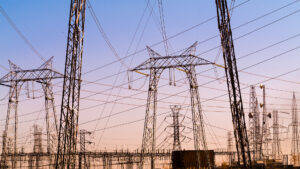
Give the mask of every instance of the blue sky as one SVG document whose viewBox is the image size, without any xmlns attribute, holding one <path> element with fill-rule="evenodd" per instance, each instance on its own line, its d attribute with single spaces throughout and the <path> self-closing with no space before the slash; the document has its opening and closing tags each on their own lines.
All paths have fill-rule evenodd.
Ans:
<svg viewBox="0 0 300 169">
<path fill-rule="evenodd" d="M 235 42 L 236 57 L 244 56 L 290 37 L 294 37 L 287 41 L 248 56 L 237 61 L 239 70 L 290 50 L 294 50 L 270 60 L 240 72 L 241 85 L 246 112 L 248 107 L 249 89 L 246 85 L 259 83 L 269 78 L 250 75 L 250 73 L 273 77 L 300 67 L 299 45 L 300 36 L 294 36 L 300 33 L 299 12 L 300 2 L 294 3 L 264 17 L 260 17 L 274 10 L 293 2 L 293 0 L 287 1 L 251 0 L 233 10 L 232 23 L 232 29 L 258 17 L 259 19 L 233 30 L 233 38 L 239 38 Z M 160 32 L 158 7 L 156 0 L 150 0 L 150 7 L 146 8 L 147 0 L 137 0 L 90 0 L 92 5 L 101 24 L 120 57 L 133 53 L 162 40 Z M 54 68 L 63 73 L 66 44 L 67 26 L 69 11 L 69 1 L 21 1 L 11 0 L 1 2 L 0 4 L 18 27 L 31 43 L 41 54 L 46 59 L 54 56 Z M 99 129 L 144 118 L 146 93 L 148 81 L 142 79 L 133 84 L 135 88 L 142 87 L 142 94 L 135 90 L 128 90 L 126 83 L 126 73 L 122 73 L 118 76 L 114 76 L 83 86 L 82 97 L 98 92 L 98 94 L 87 99 L 82 99 L 81 106 L 80 123 L 95 121 L 79 126 L 89 130 Z M 202 22 L 216 15 L 216 11 L 214 1 L 195 1 L 163 0 L 167 37 L 171 36 Z M 8 68 L 8 58 L 25 69 L 37 67 L 44 62 L 33 53 L 1 14 L 0 16 L 1 29 L 0 34 L 0 64 Z M 104 41 L 87 8 L 86 17 L 83 62 L 83 69 L 84 73 L 117 60 Z M 220 97 L 220 100 L 204 101 L 226 93 L 226 82 L 219 80 L 199 88 L 204 113 L 211 124 L 230 130 L 232 129 L 229 111 L 228 96 Z M 292 91 L 296 91 L 296 96 L 300 97 L 299 82 L 300 72 L 296 71 L 280 78 L 286 81 L 272 80 L 267 82 L 269 110 L 280 109 L 288 111 L 291 103 Z M 141 142 L 143 121 L 132 124 L 105 130 L 99 146 L 108 148 L 123 147 L 137 148 Z M 170 48 L 170 53 L 186 48 L 196 41 L 201 42 L 213 36 L 218 35 L 217 22 L 216 18 L 169 40 Z M 120 61 L 82 76 L 84 84 L 125 70 Z M 20 114 L 41 109 L 43 101 L 36 99 L 32 101 L 21 102 L 20 108 L 24 106 Z M 221 44 L 218 36 L 197 46 L 197 55 Z M 125 60 L 126 64 L 132 68 L 148 58 L 145 50 Z M 213 132 L 220 137 L 219 145 L 209 144 L 210 147 L 227 147 L 225 142 L 227 133 L 221 130 L 207 126 L 207 131 Z M 198 76 L 198 84 L 203 84 L 216 78 L 216 73 L 212 70 Z M 199 56 L 223 64 L 222 55 L 217 60 L 218 48 Z M 170 102 L 183 102 L 181 97 L 173 97 L 163 103 L 159 103 L 159 114 L 167 111 Z M 161 93 L 173 93 L 184 91 L 189 89 L 184 85 L 176 87 L 164 87 L 160 88 Z M 97 126 L 97 119 L 100 115 L 106 116 L 135 107 L 132 103 L 143 106 L 139 108 L 127 111 L 125 113 L 101 120 Z M 89 108 L 94 105 L 100 104 L 104 101 L 114 101 L 120 95 L 124 97 L 134 96 L 139 99 L 128 98 L 121 100 L 115 106 L 111 103 Z M 56 103 L 60 103 L 61 88 L 61 81 L 57 80 L 58 85 L 54 89 L 56 93 Z M 7 99 L 0 102 L 1 120 L 5 117 Z M 130 49 L 128 49 L 140 19 L 145 9 L 146 11 Z M 164 56 L 163 43 L 152 48 Z M 5 87 L 0 87 L 0 96 L 4 97 L 8 91 Z M 161 85 L 168 84 L 166 72 L 160 81 Z M 160 116 L 157 120 L 163 124 L 162 129 L 168 125 L 164 122 L 165 116 Z M 121 89 L 110 90 L 111 85 L 116 86 L 125 83 Z M 218 77 L 224 76 L 224 70 L 217 68 Z M 98 142 L 102 129 L 95 134 L 94 139 Z M 6 70 L 0 69 L 0 76 L 7 74 Z M 181 72 L 177 72 L 178 79 L 185 77 Z M 149 16 L 149 12 L 153 5 L 155 13 Z M 257 93 L 261 102 L 261 90 L 257 88 Z M 208 135 L 208 139 L 212 144 L 214 136 Z M 196 70 L 200 72 L 211 67 L 204 67 Z M 282 124 L 287 125 L 290 121 L 282 119 Z M 189 92 L 181 92 L 181 96 L 186 97 Z M 32 115 L 25 118 L 32 119 L 38 116 Z M 29 128 L 31 124 L 27 123 L 23 125 Z M 142 76 L 134 74 L 135 79 Z M 241 3 L 246 1 L 237 1 L 236 5 Z M 184 104 L 189 105 L 188 98 Z M 225 108 L 217 108 L 212 106 L 217 106 Z M 163 98 L 163 94 L 158 97 Z M 42 120 L 38 120 L 41 125 Z"/>
</svg>

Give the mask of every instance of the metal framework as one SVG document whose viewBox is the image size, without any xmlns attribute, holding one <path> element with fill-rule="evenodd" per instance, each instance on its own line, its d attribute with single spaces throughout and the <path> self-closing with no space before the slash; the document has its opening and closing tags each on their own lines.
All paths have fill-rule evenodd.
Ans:
<svg viewBox="0 0 300 169">
<path fill-rule="evenodd" d="M 181 150 L 180 134 L 179 127 L 180 129 L 179 118 L 179 112 L 181 108 L 181 106 L 175 105 L 171 105 L 170 108 L 172 112 L 173 123 L 171 127 L 173 127 L 173 151 L 180 150 Z"/>
<path fill-rule="evenodd" d="M 127 169 L 137 168 L 139 165 L 141 154 L 140 150 L 129 151 L 120 149 L 121 150 L 107 151 L 87 151 L 81 155 L 85 155 L 88 163 L 91 169 L 106 168 L 104 169 L 113 168 L 122 168 L 122 166 Z M 31 152 L 23 152 L 21 151 L 15 155 L 18 163 L 17 169 L 34 169 L 43 168 L 43 169 L 47 168 L 51 169 L 55 167 L 55 164 L 49 161 L 49 156 L 55 156 L 57 153 L 51 153 L 51 154 L 44 152 L 39 153 Z M 165 164 L 165 162 L 170 162 L 172 153 L 169 149 L 158 149 L 155 155 L 157 160 L 163 160 Z M 225 150 L 219 149 L 214 150 L 214 154 L 221 157 L 226 156 L 234 152 L 229 152 Z M 7 153 L 7 162 L 12 160 L 13 153 Z M 151 154 L 152 153 L 148 152 L 143 154 L 146 159 L 151 158 Z M 81 153 L 76 151 L 76 158 L 78 159 Z"/>
<path fill-rule="evenodd" d="M 262 148 L 261 146 L 262 155 L 267 159 L 270 153 L 269 152 L 269 144 L 271 140 L 270 135 L 269 120 L 271 117 L 271 113 L 269 113 L 267 112 L 266 103 L 266 94 L 265 85 L 261 84 L 260 87 L 263 91 L 263 103 L 259 106 L 263 109 L 262 124 L 262 128 L 261 135 L 262 133 L 261 140 Z"/>
<path fill-rule="evenodd" d="M 234 154 L 230 152 L 233 152 L 233 145 L 232 134 L 233 133 L 229 132 L 227 134 L 227 152 L 229 153 L 228 156 L 228 161 L 229 165 L 233 165 L 232 164 L 234 160 Z"/>
<path fill-rule="evenodd" d="M 295 93 L 293 93 L 292 108 L 292 124 L 291 122 L 292 130 L 292 143 L 291 150 L 292 160 L 294 165 L 297 166 L 299 165 L 299 143 L 298 126 L 299 125 L 298 118 L 297 105 L 296 100 Z"/>
<path fill-rule="evenodd" d="M 150 151 L 153 155 L 151 159 L 151 168 L 154 169 L 155 168 L 154 159 L 156 148 L 156 122 L 157 100 L 157 88 L 158 82 L 163 70 L 171 68 L 175 68 L 181 70 L 185 72 L 189 80 L 190 88 L 191 106 L 193 126 L 194 144 L 195 150 L 200 150 L 201 144 L 203 149 L 203 150 L 207 150 L 206 138 L 205 133 L 199 94 L 195 67 L 201 65 L 215 64 L 209 61 L 198 57 L 194 55 L 195 53 L 197 42 L 196 42 L 181 54 L 176 56 L 161 56 L 157 53 L 148 47 L 147 47 L 150 58 L 130 71 L 134 71 L 138 72 L 144 70 L 150 70 L 148 95 L 147 102 L 145 120 L 143 136 L 141 157 L 140 168 L 144 167 L 143 166 L 143 155 L 146 151 Z"/>
<path fill-rule="evenodd" d="M 272 125 L 273 131 L 273 138 L 272 153 L 273 159 L 279 159 L 280 157 L 281 148 L 280 147 L 279 130 L 280 125 L 279 127 L 278 116 L 278 112 L 279 111 L 275 110 L 273 112 L 273 127 Z"/>
<path fill-rule="evenodd" d="M 228 8 L 227 4 L 227 0 L 215 0 L 217 9 L 218 27 L 220 32 L 224 63 L 225 67 L 225 71 L 227 80 L 228 92 L 231 110 L 232 116 L 233 126 L 236 145 L 238 159 L 238 163 L 241 167 L 246 168 L 252 168 L 251 155 L 250 157 L 249 144 L 247 134 L 244 111 L 241 93 L 240 88 L 238 72 L 237 67 L 233 41 L 231 28 L 230 21 L 230 17 Z"/>
<path fill-rule="evenodd" d="M 62 96 L 61 112 L 58 142 L 57 150 L 56 163 L 56 169 L 75 168 L 76 162 L 76 156 L 75 158 L 78 130 L 79 103 L 80 97 L 81 76 L 82 64 L 83 43 L 84 35 L 85 12 L 86 4 L 86 0 L 71 0 L 70 9 L 68 34 L 66 54 L 64 77 Z"/>
<path fill-rule="evenodd" d="M 86 135 L 91 135 L 91 132 L 89 131 L 84 130 L 80 130 L 80 145 L 79 162 L 79 169 L 88 169 L 89 167 L 89 163 L 87 162 L 86 153 L 85 154 L 86 150 L 86 143 L 90 144 L 93 142 L 86 140 Z"/>
<path fill-rule="evenodd" d="M 260 116 L 259 107 L 256 94 L 255 87 L 256 86 L 251 85 L 250 87 L 250 91 L 249 110 L 249 127 L 250 137 L 249 135 L 250 143 L 250 147 L 253 153 L 252 156 L 254 161 L 255 160 L 261 160 L 262 156 L 261 147 L 262 146 L 261 141 L 261 137 L 260 120 Z"/>
<path fill-rule="evenodd" d="M 52 90 L 52 85 L 51 80 L 54 79 L 61 78 L 64 76 L 62 74 L 52 69 L 53 56 L 37 69 L 24 70 L 10 61 L 9 62 L 10 68 L 10 72 L 0 79 L 0 85 L 2 85 L 10 87 L 9 94 L 8 108 L 7 111 L 5 127 L 3 135 L 2 149 L 1 160 L 1 166 L 7 166 L 6 160 L 7 152 L 7 143 L 9 126 L 11 118 L 12 113 L 14 113 L 14 128 L 12 133 L 14 134 L 14 154 L 18 153 L 17 141 L 18 127 L 18 104 L 20 92 L 23 85 L 27 82 L 36 82 L 41 84 L 44 90 L 45 102 L 46 117 L 47 139 L 47 152 L 50 153 L 52 149 L 50 149 L 52 145 L 50 137 L 57 135 L 56 125 L 56 114 L 54 106 L 54 98 Z M 16 167 L 16 161 L 13 157 L 12 163 L 12 167 Z M 55 120 L 52 122 L 49 121 L 51 119 Z M 54 118 L 50 118 L 51 114 Z M 52 128 L 49 126 L 54 126 Z"/>
<path fill-rule="evenodd" d="M 42 129 L 37 125 L 35 125 L 33 126 L 34 130 L 33 136 L 34 138 L 33 153 L 37 154 L 41 154 L 43 153 L 42 142 Z M 37 155 L 35 161 L 36 168 L 37 168 L 41 167 L 41 163 L 42 163 L 40 156 Z M 50 155 L 49 157 L 51 157 Z"/>
</svg>

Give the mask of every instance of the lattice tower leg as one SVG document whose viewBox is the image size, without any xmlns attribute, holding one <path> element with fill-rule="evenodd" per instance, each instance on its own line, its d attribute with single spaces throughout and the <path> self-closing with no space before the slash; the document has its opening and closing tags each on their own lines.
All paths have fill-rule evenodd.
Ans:
<svg viewBox="0 0 300 169">
<path fill-rule="evenodd" d="M 112 169 L 112 157 L 109 157 L 108 160 L 108 169 Z"/>
<path fill-rule="evenodd" d="M 132 157 L 128 157 L 127 166 L 126 164 L 126 169 L 133 169 L 133 164 Z"/>
<path fill-rule="evenodd" d="M 9 99 L 7 113 L 5 127 L 3 135 L 2 151 L 1 160 L 1 167 L 5 167 L 7 164 L 7 143 L 8 131 L 8 127 L 9 125 L 11 112 L 13 112 L 15 117 L 14 120 L 14 149 L 12 159 L 12 168 L 16 168 L 16 159 L 17 147 L 18 119 L 18 102 L 20 91 L 22 85 L 21 85 L 17 83 L 13 83 L 10 88 L 9 95 Z"/>
<path fill-rule="evenodd" d="M 193 66 L 186 69 L 186 73 L 189 80 L 190 86 L 191 107 L 192 115 L 193 126 L 194 142 L 194 146 L 195 150 L 200 150 L 201 144 L 204 151 L 208 151 L 206 140 L 206 138 L 202 110 L 201 106 L 197 80 L 195 67 Z M 208 156 L 206 156 L 208 163 L 209 168 L 213 167 L 212 166 L 210 162 L 209 156 L 208 153 L 204 153 Z M 200 168 L 200 155 L 198 155 L 199 166 Z"/>
<path fill-rule="evenodd" d="M 82 169 L 82 152 L 79 152 L 79 156 L 78 167 L 80 169 Z"/>
<path fill-rule="evenodd" d="M 102 161 L 103 165 L 102 163 L 103 166 L 103 169 L 107 169 L 107 161 L 106 157 L 103 157 L 102 159 L 103 163 Z"/>
<path fill-rule="evenodd" d="M 53 90 L 51 82 L 46 82 L 41 84 L 44 92 L 45 99 L 45 103 L 46 121 L 46 125 L 47 143 L 47 150 L 49 163 L 51 164 L 53 163 L 53 159 L 51 155 L 50 155 L 53 151 L 55 142 L 54 142 L 57 138 L 58 129 L 56 112 L 55 107 L 54 97 Z M 51 114 L 53 117 L 53 123 L 50 122 Z M 51 165 L 49 165 L 49 168 L 51 168 Z M 53 130 L 54 130 L 54 132 L 50 132 Z M 54 139 L 50 139 L 53 137 L 54 137 Z"/>
<path fill-rule="evenodd" d="M 157 87 L 160 75 L 161 75 L 162 71 L 161 69 L 150 69 L 149 85 L 146 112 L 145 119 L 143 135 L 142 146 L 140 164 L 139 168 L 141 169 L 143 168 L 144 154 L 146 151 L 150 151 L 151 155 L 151 169 L 155 169 L 155 153 L 156 147 L 155 149 L 156 143 L 156 138 L 155 132 L 156 126 L 156 121 L 157 101 Z"/>
</svg>

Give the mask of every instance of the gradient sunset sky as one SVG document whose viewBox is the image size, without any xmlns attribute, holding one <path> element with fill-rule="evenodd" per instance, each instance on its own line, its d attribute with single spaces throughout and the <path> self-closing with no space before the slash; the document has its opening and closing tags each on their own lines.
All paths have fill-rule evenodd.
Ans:
<svg viewBox="0 0 300 169">
<path fill-rule="evenodd" d="M 250 85 L 256 85 L 256 92 L 259 102 L 262 103 L 262 91 L 258 85 L 262 83 L 266 84 L 267 100 L 267 112 L 278 110 L 280 119 L 282 145 L 282 154 L 290 153 L 291 130 L 288 126 L 291 122 L 291 114 L 292 93 L 296 92 L 296 98 L 300 98 L 300 0 L 284 0 L 243 0 L 236 1 L 232 16 L 231 23 L 238 66 L 246 119 L 248 123 Z M 110 150 L 118 148 L 139 149 L 142 141 L 143 119 L 145 115 L 148 84 L 148 78 L 139 74 L 133 73 L 133 90 L 128 89 L 127 67 L 120 63 L 105 42 L 98 29 L 87 6 L 86 12 L 85 33 L 83 59 L 83 69 L 79 128 L 95 132 L 89 139 L 95 143 L 88 147 L 92 150 Z M 124 62 L 131 69 L 150 57 L 144 47 L 149 46 L 163 56 L 165 55 L 160 28 L 159 12 L 156 0 L 89 0 L 108 38 L 120 57 L 125 57 Z M 64 68 L 70 2 L 54 0 L 50 1 L 23 1 L 12 0 L 0 2 L 1 6 L 38 52 L 47 60 L 54 55 L 54 68 L 63 74 Z M 179 54 L 186 48 L 198 41 L 196 54 L 203 58 L 223 65 L 223 59 L 219 52 L 220 39 L 217 26 L 216 9 L 214 1 L 178 0 L 164 0 L 163 5 L 167 37 L 172 37 L 169 41 L 169 52 L 173 55 Z M 200 98 L 202 103 L 208 145 L 210 149 L 227 148 L 227 132 L 232 130 L 232 126 L 224 70 L 210 66 L 202 66 L 197 68 Z M 159 148 L 171 148 L 172 138 L 167 137 L 173 132 L 168 126 L 172 123 L 169 105 L 177 104 L 182 106 L 180 119 L 185 127 L 182 133 L 183 147 L 188 149 L 193 147 L 192 131 L 188 82 L 183 72 L 176 71 L 177 86 L 169 86 L 167 69 L 160 79 L 158 93 L 157 144 Z M 8 59 L 24 69 L 38 68 L 43 62 L 22 39 L 1 13 L 0 18 L 0 52 L 0 65 L 8 68 Z M 39 84 L 34 84 L 34 91 L 35 99 L 27 98 L 25 89 L 21 92 L 19 108 L 19 147 L 25 146 L 28 152 L 31 148 L 27 144 L 32 143 L 32 124 L 39 124 L 45 132 L 45 114 L 43 110 L 43 93 Z M 7 99 L 8 88 L 0 85 L 0 130 L 4 129 L 8 98 Z M 62 80 L 53 80 L 57 114 L 60 111 Z M 4 76 L 8 71 L 0 66 L 0 77 Z M 272 118 L 268 125 L 272 127 Z"/>
</svg>

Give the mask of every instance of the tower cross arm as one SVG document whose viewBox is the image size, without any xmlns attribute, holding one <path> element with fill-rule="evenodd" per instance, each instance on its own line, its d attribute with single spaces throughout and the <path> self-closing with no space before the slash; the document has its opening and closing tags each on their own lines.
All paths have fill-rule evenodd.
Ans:
<svg viewBox="0 0 300 169">
<path fill-rule="evenodd" d="M 189 55 L 182 55 L 168 56 L 164 56 L 152 57 L 147 60 L 141 64 L 136 67 L 132 69 L 129 70 L 131 71 L 148 70 L 151 69 L 160 69 L 175 68 L 193 66 L 203 65 L 207 65 L 212 64 L 212 65 L 216 64 L 207 60 L 191 54 L 187 54 Z"/>
<path fill-rule="evenodd" d="M 20 82 L 33 81 L 48 80 L 52 79 L 63 78 L 63 74 L 60 73 L 51 69 L 45 68 L 43 69 L 39 69 L 21 70 L 11 71 L 4 76 L 0 79 L 0 85 L 7 85 L 11 83 L 12 82 Z"/>
</svg>

